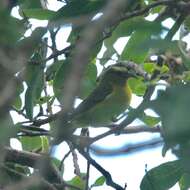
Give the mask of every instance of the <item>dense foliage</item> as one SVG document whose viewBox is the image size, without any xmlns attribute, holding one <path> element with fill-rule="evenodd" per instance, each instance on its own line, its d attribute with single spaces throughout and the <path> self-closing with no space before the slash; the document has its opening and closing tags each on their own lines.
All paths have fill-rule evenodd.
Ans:
<svg viewBox="0 0 190 190">
<path fill-rule="evenodd" d="M 87 190 L 95 187 L 102 189 L 105 184 L 119 190 L 128 189 L 121 184 L 117 184 L 113 181 L 109 172 L 91 158 L 91 144 L 111 134 L 124 135 L 140 132 L 160 133 L 161 138 L 156 141 L 147 142 L 143 145 L 150 145 L 162 142 L 163 148 L 163 157 L 169 149 L 176 157 L 175 161 L 165 163 L 147 171 L 140 185 L 140 190 L 166 190 L 178 183 L 181 190 L 187 190 L 190 186 L 189 178 L 190 176 L 189 155 L 190 143 L 189 97 L 190 93 L 190 60 L 188 36 L 190 29 L 190 2 L 186 0 L 65 0 L 58 0 L 62 7 L 56 11 L 51 11 L 46 0 L 2 0 L 0 4 L 0 119 L 1 126 L 0 143 L 1 154 L 0 158 L 1 162 L 0 169 L 0 188 L 5 189 L 48 189 Z M 88 130 L 82 130 L 81 135 L 74 135 L 72 130 L 68 129 L 70 114 L 74 109 L 76 100 L 84 100 L 95 89 L 98 72 L 109 64 L 123 63 L 140 75 L 128 81 L 134 95 L 142 97 L 142 102 L 135 108 L 130 107 L 113 128 L 106 126 L 108 131 L 94 137 L 88 137 Z M 79 153 L 88 161 L 87 165 L 95 167 L 101 174 L 93 184 L 89 184 L 89 166 L 86 173 L 79 172 L 80 161 L 77 157 Z M 60 161 L 52 157 L 52 146 L 63 141 L 67 142 L 70 152 L 63 152 L 64 159 Z M 62 178 L 64 171 L 70 167 L 65 165 L 65 159 L 72 153 L 75 170 L 72 180 L 67 181 Z M 49 21 L 45 27 L 37 27 L 31 24 L 32 19 Z M 22 150 L 18 151 L 9 141 L 14 139 L 21 143 Z M 129 126 L 137 117 L 144 125 L 129 127 Z M 69 45 L 59 50 L 58 45 L 63 43 L 66 38 Z M 117 49 L 115 43 L 122 39 L 121 45 L 125 47 Z M 65 35 L 65 30 L 68 26 L 71 30 L 68 39 Z M 157 95 L 152 96 L 160 85 L 162 90 L 158 90 Z M 138 144 L 133 147 L 128 147 L 129 150 L 138 148 Z M 19 19 L 13 16 L 16 11 L 19 15 Z M 154 115 L 147 111 L 148 109 L 154 111 Z M 126 151 L 118 150 L 116 155 Z"/>
</svg>

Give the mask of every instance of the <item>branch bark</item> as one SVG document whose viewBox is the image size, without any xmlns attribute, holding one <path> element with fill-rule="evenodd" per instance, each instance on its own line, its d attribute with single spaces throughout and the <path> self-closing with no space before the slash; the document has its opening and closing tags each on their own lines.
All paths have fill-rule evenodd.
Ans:
<svg viewBox="0 0 190 190">
<path fill-rule="evenodd" d="M 54 166 L 50 161 L 49 157 L 47 155 L 43 155 L 35 153 L 25 151 L 21 151 L 9 148 L 10 147 L 5 147 L 3 150 L 5 154 L 4 162 L 11 162 L 19 164 L 28 166 L 34 168 L 39 169 L 40 174 L 48 181 L 52 183 L 52 182 L 56 183 L 60 183 L 62 182 L 62 178 L 57 170 Z"/>
</svg>

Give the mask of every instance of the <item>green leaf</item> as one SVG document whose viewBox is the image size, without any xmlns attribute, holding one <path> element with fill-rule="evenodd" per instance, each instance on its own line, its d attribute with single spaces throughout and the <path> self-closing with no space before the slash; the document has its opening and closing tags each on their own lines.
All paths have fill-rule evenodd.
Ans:
<svg viewBox="0 0 190 190">
<path fill-rule="evenodd" d="M 158 53 L 162 52 L 161 53 L 165 52 L 165 54 L 172 54 L 176 56 L 181 56 L 181 51 L 179 47 L 179 41 L 176 40 L 172 41 L 168 41 L 164 39 L 162 39 L 159 37 L 158 36 L 155 40 L 155 38 L 151 39 L 148 39 L 141 43 L 139 47 L 140 48 L 149 47 L 147 48 L 151 49 L 152 54 L 153 53 Z"/>
<path fill-rule="evenodd" d="M 18 0 L 18 2 L 22 8 L 41 8 L 41 2 L 38 0 L 31 0 L 33 1 L 29 0 Z"/>
<path fill-rule="evenodd" d="M 36 52 L 40 50 L 40 46 L 42 43 L 42 38 L 47 31 L 47 29 L 43 27 L 39 27 L 37 28 L 32 32 L 31 36 L 24 38 L 23 39 L 18 41 L 15 47 L 19 52 L 20 50 L 20 53 L 24 54 L 24 56 L 28 58 L 29 59 L 30 59 L 32 55 L 34 57 L 32 58 L 40 57 L 38 52 Z M 40 61 L 39 59 L 38 61 Z"/>
<path fill-rule="evenodd" d="M 53 164 L 57 169 L 58 170 L 59 170 L 62 176 L 64 173 L 64 163 L 63 163 L 58 159 L 54 157 L 53 158 L 52 156 L 51 161 Z M 60 166 L 62 166 L 61 169 L 60 171 Z"/>
<path fill-rule="evenodd" d="M 55 75 L 55 77 L 53 81 L 53 88 L 56 98 L 61 102 L 63 101 L 63 97 L 64 91 L 63 93 L 64 85 L 65 80 L 70 72 L 70 62 L 67 60 L 61 60 L 63 61 L 59 61 L 60 66 Z"/>
<path fill-rule="evenodd" d="M 42 136 L 40 137 L 41 139 L 42 147 L 42 151 L 40 152 L 47 153 L 49 152 L 49 149 L 50 147 L 48 138 L 46 136 Z"/>
<path fill-rule="evenodd" d="M 62 162 L 58 159 L 54 157 L 53 158 L 52 156 L 51 161 L 58 169 L 59 167 L 61 163 Z"/>
<path fill-rule="evenodd" d="M 159 14 L 164 8 L 164 6 L 156 6 L 156 7 L 150 10 L 151 15 L 152 14 L 154 14 L 158 13 Z M 152 2 L 153 4 L 153 1 Z"/>
<path fill-rule="evenodd" d="M 61 64 L 61 65 L 55 76 L 53 84 L 53 87 L 55 95 L 61 103 L 62 101 L 63 103 L 64 93 L 64 84 L 65 80 L 70 72 L 71 66 L 70 60 L 65 60 L 60 62 Z M 94 88 L 96 84 L 97 69 L 95 64 L 93 63 L 89 63 L 86 68 L 84 78 L 82 79 L 81 86 L 80 90 L 79 95 L 80 98 L 84 98 L 90 94 L 90 93 Z"/>
<path fill-rule="evenodd" d="M 160 118 L 158 117 L 156 117 L 150 116 L 144 113 L 142 117 L 140 119 L 146 124 L 151 127 L 152 127 L 159 123 L 160 122 Z"/>
<path fill-rule="evenodd" d="M 19 8 L 19 13 L 21 17 L 25 17 L 23 10 L 28 9 L 40 9 L 42 8 L 41 3 L 39 0 L 31 0 L 33 1 L 29 0 L 18 0 Z"/>
<path fill-rule="evenodd" d="M 130 78 L 128 81 L 128 83 L 133 93 L 137 95 L 138 96 L 143 96 L 147 88 L 146 83 L 145 85 L 144 81 L 141 80 L 143 79 Z"/>
<path fill-rule="evenodd" d="M 140 187 L 141 190 L 166 190 L 174 186 L 181 177 L 183 173 L 183 169 L 182 168 L 179 160 L 175 160 L 177 161 L 173 161 L 162 164 L 159 166 L 152 169 L 146 173 L 141 182 Z"/>
<path fill-rule="evenodd" d="M 190 80 L 190 71 L 184 71 L 183 74 L 183 79 L 185 82 L 189 82 Z"/>
<path fill-rule="evenodd" d="M 145 60 L 148 53 L 149 48 L 146 46 L 143 48 L 139 48 L 140 44 L 147 40 L 150 36 L 150 35 L 144 32 L 140 31 L 135 31 L 131 36 L 124 50 L 121 55 L 121 59 L 126 60 L 128 60 L 133 61 L 137 63 L 141 63 Z"/>
<path fill-rule="evenodd" d="M 22 83 L 23 82 L 17 82 L 16 86 L 17 84 L 16 90 L 15 101 L 14 99 L 13 105 L 17 110 L 21 109 L 22 105 L 22 100 L 20 96 L 20 94 L 24 91 L 24 87 Z"/>
<path fill-rule="evenodd" d="M 55 17 L 56 12 L 45 9 L 24 9 L 22 10 L 24 14 L 24 15 L 30 18 L 32 18 L 40 20 L 48 20 L 52 18 L 54 15 Z"/>
<path fill-rule="evenodd" d="M 0 9 L 0 23 L 1 21 L 0 28 L 0 41 L 1 47 L 2 49 L 4 45 L 5 46 L 4 49 L 6 46 L 6 50 L 11 50 L 13 49 L 8 49 L 8 47 L 14 47 L 14 46 L 18 40 L 22 37 L 23 33 L 25 32 L 24 23 L 22 20 L 19 20 L 15 18 L 10 16 L 10 14 L 6 11 L 1 11 Z"/>
<path fill-rule="evenodd" d="M 132 32 L 139 30 L 145 30 L 150 26 L 148 25 L 152 22 L 150 22 L 146 20 L 141 17 L 134 17 L 134 18 L 121 22 L 113 32 L 111 38 L 113 42 L 113 38 L 115 42 L 117 38 L 118 40 L 118 37 L 124 37 L 129 36 L 133 33 Z M 109 37 L 108 40 L 109 42 Z"/>
<path fill-rule="evenodd" d="M 102 186 L 105 182 L 106 180 L 104 176 L 100 176 L 102 177 L 97 178 L 95 182 L 91 185 L 91 188 L 94 187 Z"/>
<path fill-rule="evenodd" d="M 34 151 L 42 147 L 42 141 L 41 137 L 20 137 L 20 141 L 22 145 L 23 150 L 30 151 Z"/>
<path fill-rule="evenodd" d="M 93 1 L 83 0 L 72 0 L 60 9 L 57 11 L 56 15 L 53 19 L 53 20 L 64 19 L 74 17 L 78 17 L 84 15 L 90 14 L 91 13 L 95 14 L 96 13 L 103 8 L 107 1 L 108 0 L 97 0 Z"/>
<path fill-rule="evenodd" d="M 163 130 L 163 136 L 166 142 L 170 144 L 170 146 L 176 146 L 174 145 L 179 144 L 190 141 L 189 140 L 190 134 L 190 130 L 189 125 L 190 127 L 189 114 L 189 110 L 190 104 L 189 100 L 190 88 L 190 84 L 177 84 L 167 88 L 165 91 L 161 90 L 159 91 L 158 96 L 156 100 L 152 101 L 151 105 L 150 105 L 154 110 L 160 117 L 162 122 Z"/>
<path fill-rule="evenodd" d="M 34 97 L 32 92 L 34 91 L 30 88 L 28 88 L 26 93 L 25 96 L 25 105 L 26 115 L 28 118 L 32 120 L 33 118 L 33 108 L 34 106 L 33 101 Z"/>
<path fill-rule="evenodd" d="M 144 63 L 143 67 L 144 65 L 144 70 L 148 73 L 153 74 L 155 70 L 161 71 L 159 72 L 162 73 L 160 74 L 165 73 L 169 72 L 169 69 L 167 65 L 163 64 L 161 67 L 157 65 L 154 63 Z"/>
<path fill-rule="evenodd" d="M 152 74 L 155 70 L 157 68 L 155 63 L 144 63 L 143 67 L 144 65 L 144 69 L 147 73 Z"/>
<path fill-rule="evenodd" d="M 168 66 L 164 65 L 161 65 L 163 66 L 159 68 L 161 74 L 169 72 L 169 70 Z"/>
<path fill-rule="evenodd" d="M 185 28 L 186 26 L 189 32 L 190 30 L 190 16 L 187 16 L 184 22 Z"/>
<path fill-rule="evenodd" d="M 131 19 L 120 23 L 116 28 L 117 29 L 113 30 L 112 35 L 108 38 L 104 40 L 105 46 L 108 48 L 114 44 L 117 40 L 118 39 L 121 37 L 125 37 L 130 36 L 132 32 L 138 29 L 141 29 L 145 22 L 148 22 L 146 21 L 140 17 L 136 17 Z"/>
<path fill-rule="evenodd" d="M 59 69 L 62 64 L 63 61 L 57 61 L 51 64 L 51 65 L 47 67 L 46 74 L 46 80 L 48 81 L 53 80 L 56 74 L 56 73 Z"/>
<path fill-rule="evenodd" d="M 124 50 L 121 55 L 121 59 L 126 60 L 130 60 L 140 64 L 140 63 L 144 62 L 149 52 L 150 48 L 150 46 L 148 42 L 151 41 L 152 37 L 154 39 L 161 38 L 162 31 L 166 29 L 160 25 L 159 21 L 158 23 L 150 22 L 145 22 L 142 28 L 137 29 L 135 32 L 133 32 Z"/>
<path fill-rule="evenodd" d="M 119 38 L 123 37 L 127 37 L 131 35 L 133 31 L 144 29 L 149 22 L 150 21 L 147 21 L 141 17 L 136 17 L 131 19 L 130 19 L 120 23 L 116 28 L 117 29 L 113 30 L 112 35 L 108 38 L 105 39 L 104 42 L 105 47 L 107 48 L 106 51 L 105 51 L 101 61 L 100 64 L 104 65 L 116 52 L 115 47 L 114 49 L 114 44 Z"/>
<path fill-rule="evenodd" d="M 188 173 L 184 173 L 181 178 L 179 182 L 180 190 L 188 190 L 190 187 L 190 179 L 189 181 L 190 177 L 190 174 Z"/>
<path fill-rule="evenodd" d="M 37 104 L 42 105 L 45 103 L 49 102 L 49 100 L 50 102 L 53 97 L 51 96 L 42 96 L 44 97 L 40 97 L 36 102 Z"/>
<path fill-rule="evenodd" d="M 87 65 L 84 78 L 82 80 L 81 87 L 79 95 L 79 97 L 83 99 L 87 97 L 92 91 L 96 86 L 97 70 L 95 63 L 91 63 Z"/>
<path fill-rule="evenodd" d="M 14 168 L 17 172 L 27 175 L 31 174 L 31 172 L 29 168 L 30 167 L 20 165 L 18 164 L 14 164 Z"/>
<path fill-rule="evenodd" d="M 10 139 L 11 137 L 15 137 L 16 136 L 18 132 L 18 128 L 12 127 L 14 126 L 12 117 L 11 117 L 10 113 L 4 113 L 2 118 L 2 114 L 1 116 L 0 119 L 1 127 L 0 139 L 0 143 L 1 145 L 5 145 L 9 146 L 10 144 Z M 1 156 L 0 154 L 0 158 L 2 158 Z"/>
<path fill-rule="evenodd" d="M 67 183 L 74 186 L 79 187 L 77 188 L 84 189 L 85 187 L 85 180 L 81 178 L 84 176 L 85 178 L 85 174 L 82 174 L 81 173 L 82 177 L 76 176 L 74 177 L 69 181 Z M 68 190 L 76 190 L 76 188 L 68 188 Z"/>
<path fill-rule="evenodd" d="M 112 45 L 113 45 L 113 44 L 109 46 L 106 45 L 108 44 L 105 44 L 107 48 L 102 57 L 100 60 L 100 64 L 103 65 L 105 65 L 111 58 L 115 53 L 117 53 L 115 49 L 114 49 Z"/>
<path fill-rule="evenodd" d="M 41 64 L 29 64 L 27 67 L 27 78 L 26 82 L 28 87 L 25 94 L 25 108 L 27 117 L 32 120 L 33 118 L 33 109 L 36 104 L 38 99 L 40 98 L 43 87 L 44 82 L 43 81 L 43 68 Z"/>
<path fill-rule="evenodd" d="M 96 37 L 96 39 L 97 43 L 95 44 L 91 50 L 89 55 L 90 59 L 90 61 L 97 57 L 97 55 L 100 51 L 103 43 L 102 40 L 104 38 L 103 33 L 99 33 Z M 72 44 L 78 43 L 76 42 L 80 39 L 81 35 L 81 32 L 86 28 L 83 26 L 76 26 L 74 25 L 67 40 L 69 42 Z"/>
<path fill-rule="evenodd" d="M 21 109 L 22 105 L 22 100 L 20 96 L 17 96 L 14 101 L 13 104 L 14 108 L 18 109 L 17 110 Z"/>
</svg>

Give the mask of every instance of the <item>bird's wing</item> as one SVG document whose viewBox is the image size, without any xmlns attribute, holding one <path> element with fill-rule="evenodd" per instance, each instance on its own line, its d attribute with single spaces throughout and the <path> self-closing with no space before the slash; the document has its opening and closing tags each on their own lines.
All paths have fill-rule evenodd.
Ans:
<svg viewBox="0 0 190 190">
<path fill-rule="evenodd" d="M 112 92 L 112 88 L 111 84 L 110 84 L 106 82 L 101 82 L 97 87 L 78 107 L 74 110 L 73 114 L 76 115 L 80 114 L 89 110 L 99 103 L 105 100 L 107 96 L 108 97 Z"/>
</svg>

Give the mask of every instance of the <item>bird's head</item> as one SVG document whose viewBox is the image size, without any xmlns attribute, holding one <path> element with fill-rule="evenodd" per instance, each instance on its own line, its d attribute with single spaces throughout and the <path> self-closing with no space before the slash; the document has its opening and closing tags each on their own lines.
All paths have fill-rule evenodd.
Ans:
<svg viewBox="0 0 190 190">
<path fill-rule="evenodd" d="M 130 78 L 134 78 L 134 77 L 136 78 L 137 76 L 134 70 L 132 70 L 126 67 L 125 65 L 121 64 L 114 64 L 116 65 L 112 65 L 106 68 L 102 73 L 99 78 L 99 80 L 104 80 L 109 81 L 113 83 L 123 84 L 124 83 Z"/>
</svg>

